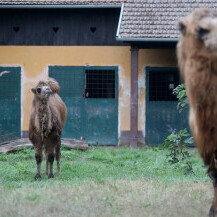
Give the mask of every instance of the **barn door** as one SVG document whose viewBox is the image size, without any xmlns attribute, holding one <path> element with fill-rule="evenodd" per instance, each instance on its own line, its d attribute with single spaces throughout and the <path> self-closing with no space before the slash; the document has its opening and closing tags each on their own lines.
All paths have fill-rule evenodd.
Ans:
<svg viewBox="0 0 217 217">
<path fill-rule="evenodd" d="M 117 67 L 90 67 L 85 69 L 85 103 L 87 127 L 87 132 L 86 136 L 90 144 L 113 145 L 118 145 L 118 80 Z"/>
<path fill-rule="evenodd" d="M 79 139 L 84 136 L 86 130 L 85 127 L 85 119 L 84 115 L 85 115 L 83 92 L 84 94 L 84 85 L 85 79 L 84 72 L 83 68 L 79 67 L 56 66 L 50 66 L 49 69 L 49 76 L 56 79 L 59 83 L 60 87 L 60 96 L 65 103 L 67 107 L 67 120 L 65 126 L 64 125 L 63 136 L 65 138 L 70 138 Z"/>
<path fill-rule="evenodd" d="M 0 143 L 6 141 L 13 140 L 21 137 L 21 99 L 20 95 L 21 91 L 21 68 L 19 67 L 0 67 Z"/>
<path fill-rule="evenodd" d="M 55 78 L 59 83 L 61 88 L 60 95 L 66 104 L 68 111 L 67 121 L 63 131 L 63 137 L 79 139 L 82 137 L 90 144 L 107 145 L 118 145 L 118 88 L 117 67 L 76 67 L 54 66 L 49 66 L 49 76 Z"/>
<path fill-rule="evenodd" d="M 172 91 L 180 82 L 178 69 L 174 67 L 167 68 L 159 67 L 147 67 L 146 70 L 146 128 L 146 134 L 145 136 L 147 144 L 155 145 L 162 144 L 167 136 L 175 130 L 176 131 L 186 128 L 188 128 L 188 116 L 187 112 L 183 112 L 179 113 L 177 109 L 177 105 L 178 103 L 176 97 L 172 93 Z"/>
</svg>

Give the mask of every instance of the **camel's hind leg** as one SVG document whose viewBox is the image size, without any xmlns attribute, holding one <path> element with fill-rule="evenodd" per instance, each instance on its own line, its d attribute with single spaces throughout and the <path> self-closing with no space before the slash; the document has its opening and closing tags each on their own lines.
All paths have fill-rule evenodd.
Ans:
<svg viewBox="0 0 217 217">
<path fill-rule="evenodd" d="M 214 193 L 214 197 L 211 208 L 210 209 L 209 213 L 209 217 L 213 217 L 217 216 L 217 170 L 214 168 L 209 168 L 208 170 L 208 174 L 212 180 L 213 182 Z"/>
<path fill-rule="evenodd" d="M 56 147 L 55 152 L 56 159 L 57 163 L 58 175 L 60 175 L 61 171 L 60 164 L 61 152 L 60 147 L 61 149 L 61 141 L 59 138 L 59 140 Z"/>
<path fill-rule="evenodd" d="M 49 164 L 48 159 L 47 151 L 45 152 L 46 156 L 46 161 L 45 174 L 48 175 Z"/>
</svg>

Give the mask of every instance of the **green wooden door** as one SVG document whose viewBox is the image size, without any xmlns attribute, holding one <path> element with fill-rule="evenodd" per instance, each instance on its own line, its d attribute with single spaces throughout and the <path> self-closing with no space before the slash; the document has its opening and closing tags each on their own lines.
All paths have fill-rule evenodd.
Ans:
<svg viewBox="0 0 217 217">
<path fill-rule="evenodd" d="M 118 145 L 118 84 L 117 67 L 77 67 L 55 66 L 49 66 L 49 76 L 55 78 L 59 83 L 61 88 L 60 95 L 66 104 L 68 111 L 68 116 L 66 126 L 65 124 L 62 137 L 80 139 L 82 136 L 89 144 L 106 145 Z M 108 78 L 110 71 L 114 71 L 115 87 L 113 88 L 115 91 L 111 98 L 102 98 L 106 95 L 98 92 L 94 93 L 95 90 L 99 91 L 99 87 L 103 91 L 98 83 L 102 82 L 102 76 L 100 77 L 101 70 L 107 70 Z"/>
<path fill-rule="evenodd" d="M 179 113 L 177 106 L 178 103 L 176 97 L 172 94 L 172 90 L 180 83 L 178 68 L 174 67 L 165 68 L 161 67 L 147 67 L 146 70 L 146 127 L 145 125 L 146 132 L 145 136 L 146 144 L 153 145 L 158 145 L 163 143 L 165 138 L 174 131 L 178 131 L 185 128 L 188 128 L 188 116 L 187 112 L 183 112 Z"/>
<path fill-rule="evenodd" d="M 86 136 L 90 144 L 111 145 L 118 145 L 118 72 L 117 67 L 86 67 L 86 96 L 88 92 L 90 95 L 85 97 L 86 120 L 87 126 L 87 132 Z M 93 80 L 88 78 L 88 76 L 97 77 Z M 104 82 L 104 89 L 102 86 Z"/>
<path fill-rule="evenodd" d="M 19 138 L 20 138 L 21 134 L 21 68 L 19 67 L 0 67 L 0 142 L 2 142 L 12 140 Z"/>
<path fill-rule="evenodd" d="M 56 66 L 50 66 L 49 69 L 49 76 L 54 78 L 59 82 L 60 88 L 60 96 L 65 103 L 67 107 L 68 114 L 66 123 L 64 127 L 63 133 L 63 137 L 66 138 L 70 138 L 79 139 L 84 136 L 85 130 L 84 123 L 85 119 L 84 114 L 85 116 L 84 101 L 83 95 L 84 89 L 84 83 L 85 81 L 84 72 L 83 68 L 79 67 Z"/>
</svg>

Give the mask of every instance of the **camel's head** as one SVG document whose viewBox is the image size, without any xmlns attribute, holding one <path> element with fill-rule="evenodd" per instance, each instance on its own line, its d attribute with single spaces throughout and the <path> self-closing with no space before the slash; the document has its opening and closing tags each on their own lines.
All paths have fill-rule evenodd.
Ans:
<svg viewBox="0 0 217 217">
<path fill-rule="evenodd" d="M 41 82 L 43 81 L 39 82 L 37 86 L 34 88 L 32 88 L 32 92 L 34 93 L 37 98 L 37 99 L 44 100 L 48 101 L 49 97 L 52 93 L 52 91 L 49 85 L 45 82 Z"/>
<path fill-rule="evenodd" d="M 198 49 L 204 49 L 208 52 L 217 54 L 217 11 L 209 9 L 197 9 L 188 16 L 183 18 L 179 21 L 179 29 L 182 35 L 181 39 L 185 40 L 186 38 L 188 41 L 188 43 L 194 43 Z M 191 38 L 192 40 L 189 39 Z"/>
</svg>

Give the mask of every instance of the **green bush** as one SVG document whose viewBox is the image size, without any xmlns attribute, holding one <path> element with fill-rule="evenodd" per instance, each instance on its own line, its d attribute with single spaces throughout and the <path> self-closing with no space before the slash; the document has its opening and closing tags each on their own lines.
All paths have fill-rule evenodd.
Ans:
<svg viewBox="0 0 217 217">
<path fill-rule="evenodd" d="M 173 94 L 176 95 L 176 96 L 178 100 L 178 108 L 179 112 L 183 111 L 184 110 L 188 110 L 189 108 L 189 103 L 187 98 L 186 91 L 184 85 L 185 84 L 180 84 L 182 85 L 178 85 L 174 90 L 173 88 Z"/>
<path fill-rule="evenodd" d="M 168 136 L 167 137 L 163 143 L 163 147 L 169 150 L 169 154 L 167 155 L 168 161 L 169 163 L 174 164 L 182 162 L 184 165 L 185 174 L 194 173 L 192 165 L 190 160 L 191 158 L 190 153 L 189 155 L 188 149 L 190 145 L 194 144 L 194 141 L 187 129 L 183 129 L 178 132 L 174 132 Z M 173 94 L 177 96 L 178 101 L 178 105 L 177 109 L 181 112 L 189 109 L 189 105 L 184 84 L 180 84 L 182 85 L 179 85 L 173 90 Z"/>
<path fill-rule="evenodd" d="M 179 132 L 170 134 L 165 140 L 163 146 L 165 148 L 169 150 L 169 154 L 167 154 L 168 162 L 171 164 L 182 163 L 184 164 L 184 168 L 185 174 L 194 173 L 193 170 L 192 164 L 190 160 L 191 160 L 191 156 L 187 149 L 189 148 L 189 145 L 191 145 L 194 143 L 193 139 L 188 132 L 187 129 L 183 129 L 185 130 L 180 130 Z"/>
</svg>

